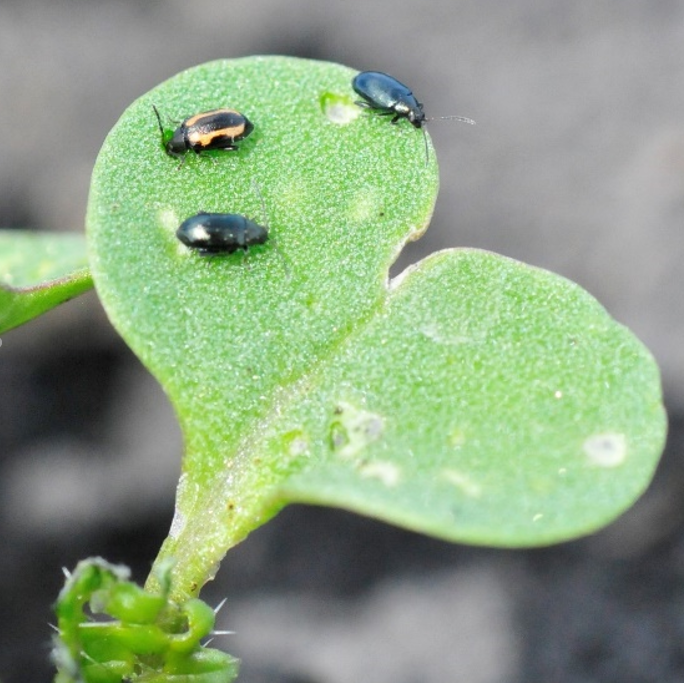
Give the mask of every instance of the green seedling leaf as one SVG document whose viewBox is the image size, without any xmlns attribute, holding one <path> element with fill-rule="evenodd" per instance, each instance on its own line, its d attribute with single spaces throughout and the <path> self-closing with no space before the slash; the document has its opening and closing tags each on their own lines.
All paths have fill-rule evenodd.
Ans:
<svg viewBox="0 0 684 683">
<path fill-rule="evenodd" d="M 179 600 L 196 593 L 213 574 L 226 551 L 291 501 L 340 506 L 450 540 L 507 547 L 546 544 L 588 533 L 615 518 L 646 488 L 662 447 L 665 427 L 657 367 L 644 347 L 581 289 L 562 278 L 489 253 L 470 250 L 441 251 L 389 282 L 387 271 L 406 241 L 419 237 L 429 222 L 439 185 L 433 147 L 426 161 L 423 133 L 404 120 L 397 123 L 357 106 L 350 82 L 356 72 L 338 65 L 281 57 L 258 57 L 209 63 L 179 74 L 133 103 L 107 138 L 94 171 L 87 221 L 94 281 L 111 321 L 163 385 L 178 413 L 187 443 L 174 520 L 158 560 L 175 559 L 172 594 Z M 243 254 L 203 257 L 180 244 L 174 233 L 181 222 L 201 211 L 243 214 L 270 229 L 270 241 Z M 185 117 L 219 107 L 237 108 L 256 126 L 236 151 L 190 154 L 181 162 L 166 155 L 162 142 Z M 157 107 L 169 131 L 160 134 L 152 105 Z"/>
<path fill-rule="evenodd" d="M 4 332 L 32 319 L 93 287 L 87 263 L 85 239 L 80 235 L 29 232 L 12 230 L 0 230 L 0 332 Z"/>
</svg>

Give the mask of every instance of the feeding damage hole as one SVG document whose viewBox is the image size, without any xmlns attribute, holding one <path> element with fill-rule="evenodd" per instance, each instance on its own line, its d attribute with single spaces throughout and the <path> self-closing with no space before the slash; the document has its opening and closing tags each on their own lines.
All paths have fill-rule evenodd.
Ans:
<svg viewBox="0 0 684 683">
<path fill-rule="evenodd" d="M 360 115 L 361 111 L 349 97 L 339 95 L 329 92 L 325 92 L 320 96 L 319 100 L 322 112 L 330 122 L 340 125 L 345 125 L 353 121 Z"/>
<path fill-rule="evenodd" d="M 584 452 L 589 460 L 592 464 L 600 467 L 609 468 L 616 467 L 622 464 L 626 460 L 627 446 L 624 434 L 606 433 L 593 435 L 586 439 L 583 445 Z"/>
<path fill-rule="evenodd" d="M 330 426 L 330 442 L 333 450 L 343 458 L 351 458 L 356 456 L 369 444 L 379 439 L 384 430 L 384 422 L 381 416 L 361 409 L 347 403 L 340 402 L 335 407 L 333 420 Z"/>
</svg>

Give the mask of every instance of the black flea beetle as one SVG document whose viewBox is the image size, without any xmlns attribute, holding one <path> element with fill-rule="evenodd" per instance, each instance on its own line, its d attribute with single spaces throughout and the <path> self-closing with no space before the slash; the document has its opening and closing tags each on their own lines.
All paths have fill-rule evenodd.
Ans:
<svg viewBox="0 0 684 683">
<path fill-rule="evenodd" d="M 261 225 L 240 214 L 216 213 L 201 212 L 184 220 L 176 231 L 177 238 L 187 247 L 197 252 L 199 256 L 206 256 L 229 255 L 241 249 L 246 254 L 250 246 L 265 244 L 269 239 L 269 228 Z M 266 217 L 266 209 L 263 196 L 256 181 L 252 181 L 260 199 L 263 213 Z M 287 258 L 276 248 L 283 263 L 289 279 L 291 273 Z M 271 240 L 275 247 L 275 241 Z"/>
<path fill-rule="evenodd" d="M 435 118 L 426 118 L 422 105 L 408 87 L 386 73 L 373 71 L 364 71 L 356 75 L 351 83 L 355 92 L 362 97 L 364 101 L 357 101 L 356 104 L 362 107 L 370 109 L 381 115 L 393 116 L 391 123 L 396 123 L 402 118 L 406 118 L 415 127 L 421 129 L 425 122 L 435 120 Z M 453 119 L 472 124 L 476 123 L 471 119 L 459 116 L 436 117 L 442 119 Z M 428 147 L 427 138 L 423 130 L 426 150 L 426 161 L 428 156 Z"/>
<path fill-rule="evenodd" d="M 183 157 L 190 150 L 198 154 L 204 151 L 215 150 L 229 151 L 239 149 L 235 143 L 247 137 L 253 131 L 253 124 L 240 112 L 230 109 L 217 109 L 197 114 L 185 119 L 169 138 L 163 128 L 160 115 L 155 105 L 152 105 L 156 115 L 165 151 L 172 157 Z"/>
<path fill-rule="evenodd" d="M 176 236 L 183 244 L 192 249 L 202 256 L 229 254 L 241 249 L 247 251 L 250 246 L 264 244 L 268 239 L 268 229 L 239 214 L 210 213 L 202 212 L 188 218 L 182 222 L 176 232 Z"/>
</svg>

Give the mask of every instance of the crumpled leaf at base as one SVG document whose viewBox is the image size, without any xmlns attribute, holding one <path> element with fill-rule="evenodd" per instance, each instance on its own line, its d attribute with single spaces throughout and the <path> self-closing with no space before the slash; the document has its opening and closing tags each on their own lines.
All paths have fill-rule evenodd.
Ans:
<svg viewBox="0 0 684 683">
<path fill-rule="evenodd" d="M 232 656 L 202 644 L 214 631 L 215 613 L 210 606 L 198 599 L 187 600 L 181 607 L 169 600 L 171 582 L 168 563 L 157 566 L 158 592 L 147 592 L 129 580 L 130 570 L 122 565 L 114 565 L 96 557 L 81 561 L 67 579 L 54 607 L 58 620 L 53 642 L 52 658 L 57 668 L 55 683 L 120 683 L 125 680 L 140 683 L 166 683 L 183 681 L 197 683 L 231 683 L 237 676 L 239 662 Z"/>
</svg>

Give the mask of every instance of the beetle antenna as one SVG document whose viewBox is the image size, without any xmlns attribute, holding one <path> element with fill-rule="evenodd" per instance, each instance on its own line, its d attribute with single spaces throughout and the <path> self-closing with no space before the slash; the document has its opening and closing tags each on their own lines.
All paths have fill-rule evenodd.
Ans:
<svg viewBox="0 0 684 683">
<path fill-rule="evenodd" d="M 450 116 L 433 117 L 425 119 L 426 121 L 445 120 L 455 120 L 472 125 L 476 125 L 475 121 L 469 118 L 461 116 L 455 116 Z"/>
<path fill-rule="evenodd" d="M 163 125 L 162 127 L 161 117 L 157 108 L 153 103 L 152 105 L 153 109 L 156 115 L 160 132 L 162 137 L 162 142 L 163 140 L 164 134 Z"/>
<path fill-rule="evenodd" d="M 425 122 L 439 120 L 455 120 L 472 125 L 476 125 L 475 121 L 467 117 L 451 115 L 451 116 L 432 117 L 423 119 Z M 424 128 L 422 128 L 425 141 L 426 157 L 426 167 L 429 159 L 428 145 L 427 136 Z"/>
</svg>

